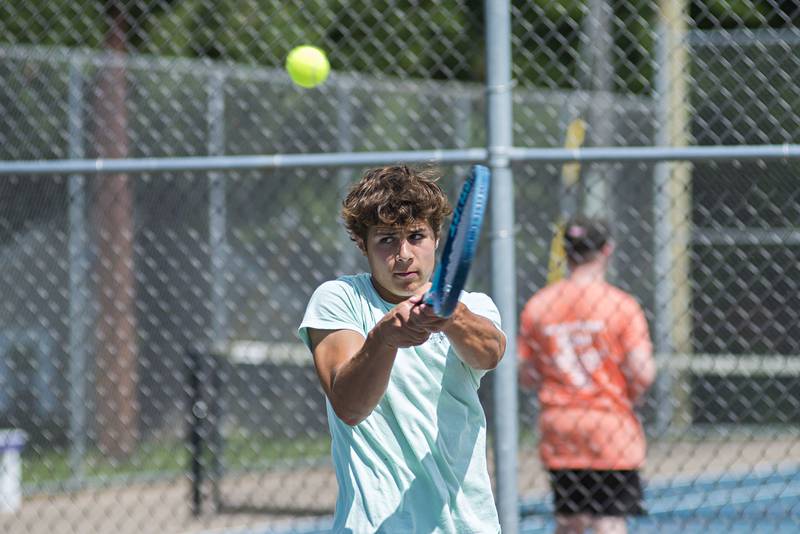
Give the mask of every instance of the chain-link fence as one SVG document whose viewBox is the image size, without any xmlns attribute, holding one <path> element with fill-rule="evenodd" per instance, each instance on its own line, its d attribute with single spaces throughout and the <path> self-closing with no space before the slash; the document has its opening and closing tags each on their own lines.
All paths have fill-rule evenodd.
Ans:
<svg viewBox="0 0 800 534">
<path fill-rule="evenodd" d="M 92 2 L 16 1 L 0 6 L 0 288 L 0 427 L 26 432 L 0 434 L 2 532 L 199 532 L 225 528 L 304 529 L 299 518 L 330 514 L 336 495 L 322 395 L 310 356 L 294 335 L 309 296 L 320 282 L 367 267 L 338 222 L 339 199 L 363 168 L 354 164 L 225 170 L 218 165 L 166 172 L 155 159 L 149 172 L 80 174 L 64 164 L 59 172 L 9 173 L 3 166 L 20 161 L 341 153 L 404 151 L 492 146 L 486 123 L 488 95 L 498 90 L 484 74 L 493 58 L 483 37 L 490 19 L 479 1 L 441 0 L 429 2 L 119 1 Z M 798 288 L 800 194 L 795 143 L 800 122 L 799 8 L 792 2 L 569 1 L 511 2 L 513 146 L 561 149 L 571 120 L 587 123 L 585 147 L 619 147 L 618 157 L 581 163 L 577 189 L 583 210 L 609 218 L 616 247 L 609 280 L 636 296 L 646 313 L 659 361 L 659 377 L 640 413 L 650 442 L 644 477 L 650 517 L 634 524 L 638 532 L 663 532 L 743 528 L 759 532 L 793 532 L 800 528 L 800 344 Z M 491 253 L 496 233 L 485 231 L 469 287 L 492 294 L 505 267 L 516 273 L 513 322 L 527 298 L 546 283 L 551 240 L 565 202 L 563 160 L 513 157 L 514 265 Z M 547 474 L 536 455 L 538 405 L 531 394 L 519 393 L 518 487 L 522 532 L 551 527 Z M 289 49 L 308 41 L 328 51 L 334 71 L 322 87 L 306 91 L 293 86 L 281 65 Z M 697 145 L 749 145 L 749 151 L 685 162 L 635 158 L 622 147 L 678 147 Z M 496 372 L 480 388 L 491 431 L 504 414 L 495 401 Z M 445 188 L 454 196 L 465 168 L 464 161 L 442 164 Z M 21 453 L 21 502 L 15 500 L 13 459 Z M 785 144 L 787 158 L 768 157 L 767 145 Z"/>
</svg>

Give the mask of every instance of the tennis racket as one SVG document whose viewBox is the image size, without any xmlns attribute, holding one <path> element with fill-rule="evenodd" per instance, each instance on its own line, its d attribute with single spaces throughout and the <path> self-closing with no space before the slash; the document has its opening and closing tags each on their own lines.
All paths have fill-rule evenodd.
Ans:
<svg viewBox="0 0 800 534">
<path fill-rule="evenodd" d="M 487 167 L 475 164 L 463 186 L 453 214 L 440 260 L 434 274 L 432 285 L 424 298 L 424 302 L 432 307 L 435 313 L 442 317 L 449 317 L 457 306 L 460 294 L 465 284 L 477 246 L 489 193 L 490 181 L 490 173 Z"/>
</svg>

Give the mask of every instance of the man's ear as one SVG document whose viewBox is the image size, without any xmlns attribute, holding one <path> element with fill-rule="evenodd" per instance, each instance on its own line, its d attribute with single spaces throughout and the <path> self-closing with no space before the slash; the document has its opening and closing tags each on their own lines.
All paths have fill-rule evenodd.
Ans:
<svg viewBox="0 0 800 534">
<path fill-rule="evenodd" d="M 608 241 L 602 246 L 601 251 L 604 256 L 609 257 L 613 253 L 615 248 L 613 242 L 609 241 Z"/>
</svg>

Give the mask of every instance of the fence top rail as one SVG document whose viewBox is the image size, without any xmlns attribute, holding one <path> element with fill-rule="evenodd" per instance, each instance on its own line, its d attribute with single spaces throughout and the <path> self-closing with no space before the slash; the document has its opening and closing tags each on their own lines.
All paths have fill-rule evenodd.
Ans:
<svg viewBox="0 0 800 534">
<path fill-rule="evenodd" d="M 430 162 L 437 163 L 476 163 L 485 161 L 487 157 L 486 149 L 473 149 L 407 151 L 292 154 L 260 155 L 175 157 L 115 159 L 78 159 L 23 161 L 0 161 L 0 175 L 75 174 L 161 173 L 159 172 L 261 170 L 288 168 L 355 167 L 403 162 L 416 163 Z"/>
<path fill-rule="evenodd" d="M 189 75 L 199 78 L 227 78 L 252 82 L 267 82 L 284 85 L 288 88 L 294 87 L 284 67 L 270 67 L 206 58 L 189 58 L 125 53 L 108 50 L 66 47 L 22 45 L 0 45 L 0 59 L 19 61 L 34 61 L 51 64 L 68 64 L 79 69 L 92 68 L 121 68 L 163 73 Z M 329 87 L 347 90 L 366 88 L 377 92 L 426 94 L 430 96 L 443 96 L 476 98 L 484 92 L 483 86 L 475 82 L 388 78 L 373 76 L 353 71 L 337 71 L 331 73 Z M 627 99 L 633 102 L 648 101 L 640 96 Z"/>
<path fill-rule="evenodd" d="M 563 148 L 510 148 L 509 158 L 518 161 L 530 161 L 554 163 L 580 162 L 584 163 L 599 162 L 648 161 L 650 162 L 667 161 L 730 161 L 792 159 L 800 159 L 800 144 L 785 143 L 774 145 L 718 145 L 675 147 L 647 146 L 627 147 L 593 147 L 569 149 Z"/>
<path fill-rule="evenodd" d="M 480 148 L 402 151 L 220 156 L 107 159 L 80 159 L 0 161 L 0 175 L 97 174 L 139 173 L 152 173 L 186 171 L 219 171 L 293 168 L 352 167 L 398 163 L 438 163 L 451 164 L 482 163 L 491 160 L 525 161 L 542 163 L 593 162 L 619 162 L 700 161 L 791 160 L 800 159 L 800 144 L 748 145 L 669 147 L 594 147 L 573 149 L 555 148 L 523 148 L 515 147 L 486 149 Z"/>
</svg>

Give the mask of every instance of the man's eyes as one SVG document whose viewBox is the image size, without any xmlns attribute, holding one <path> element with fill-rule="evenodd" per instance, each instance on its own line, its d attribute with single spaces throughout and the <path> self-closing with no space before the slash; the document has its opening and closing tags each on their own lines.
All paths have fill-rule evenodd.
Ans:
<svg viewBox="0 0 800 534">
<path fill-rule="evenodd" d="M 414 232 L 416 233 L 409 234 L 407 239 L 411 242 L 415 242 L 420 241 L 426 238 L 426 234 L 423 232 Z M 379 244 L 391 244 L 397 239 L 396 236 L 385 236 L 380 238 L 379 239 Z"/>
</svg>

